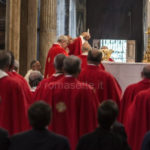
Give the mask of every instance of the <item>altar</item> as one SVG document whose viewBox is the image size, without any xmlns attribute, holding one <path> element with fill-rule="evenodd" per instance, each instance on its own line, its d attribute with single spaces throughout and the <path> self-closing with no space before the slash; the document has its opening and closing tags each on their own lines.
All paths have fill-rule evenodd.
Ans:
<svg viewBox="0 0 150 150">
<path fill-rule="evenodd" d="M 131 83 L 135 83 L 141 80 L 142 79 L 141 76 L 141 72 L 144 66 L 148 64 L 146 63 L 117 63 L 107 62 L 103 62 L 103 64 L 105 67 L 106 71 L 107 71 L 113 75 L 117 80 L 121 87 L 123 92 L 124 92 L 124 91 L 128 85 L 133 84 Z"/>
</svg>

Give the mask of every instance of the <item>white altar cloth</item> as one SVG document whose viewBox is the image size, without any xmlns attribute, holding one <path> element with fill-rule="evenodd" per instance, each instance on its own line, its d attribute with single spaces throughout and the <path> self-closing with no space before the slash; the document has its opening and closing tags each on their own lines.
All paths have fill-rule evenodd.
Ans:
<svg viewBox="0 0 150 150">
<path fill-rule="evenodd" d="M 108 71 L 110 73 L 116 78 L 120 85 L 122 89 L 123 92 L 127 86 L 133 83 L 135 83 L 141 80 L 142 79 L 141 76 L 141 72 L 144 66 L 148 64 L 144 63 L 122 63 L 106 62 L 102 62 L 105 67 L 106 71 Z"/>
</svg>

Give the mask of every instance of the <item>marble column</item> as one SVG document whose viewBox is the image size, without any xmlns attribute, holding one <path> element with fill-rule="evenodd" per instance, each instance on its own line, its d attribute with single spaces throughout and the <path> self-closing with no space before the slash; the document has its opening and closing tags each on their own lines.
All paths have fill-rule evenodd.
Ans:
<svg viewBox="0 0 150 150">
<path fill-rule="evenodd" d="M 6 45 L 6 50 L 9 50 L 13 52 L 16 59 L 19 60 L 20 43 L 20 14 L 21 0 L 7 0 L 6 7 L 6 43 L 5 41 Z"/>
<path fill-rule="evenodd" d="M 30 67 L 30 63 L 32 60 L 37 58 L 37 22 L 38 4 L 38 0 L 21 0 L 21 17 L 20 34 L 20 73 L 23 75 L 25 75 L 27 71 Z"/>
<path fill-rule="evenodd" d="M 56 26 L 57 10 L 56 8 L 57 0 L 41 0 L 40 18 L 40 50 L 39 54 L 40 58 L 40 61 L 42 65 L 42 70 L 44 71 L 45 64 L 47 55 L 50 47 L 51 47 L 54 42 L 56 42 Z"/>
<path fill-rule="evenodd" d="M 148 27 L 150 27 L 150 0 L 143 0 L 143 30 L 144 44 L 144 51 L 142 52 L 146 51 L 148 44 L 148 34 L 145 33 L 148 31 Z"/>
<path fill-rule="evenodd" d="M 28 32 L 27 39 L 27 67 L 29 70 L 30 66 L 30 62 L 35 59 L 36 61 L 37 57 L 37 25 L 38 9 L 38 0 L 28 0 L 28 23 L 27 34 Z"/>
</svg>

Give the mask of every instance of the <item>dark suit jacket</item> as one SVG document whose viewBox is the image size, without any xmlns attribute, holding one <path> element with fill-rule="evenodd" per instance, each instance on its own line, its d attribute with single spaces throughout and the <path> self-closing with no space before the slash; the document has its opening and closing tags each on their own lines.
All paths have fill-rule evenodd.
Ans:
<svg viewBox="0 0 150 150">
<path fill-rule="evenodd" d="M 30 130 L 30 131 L 19 134 L 16 135 L 11 137 L 10 141 L 10 145 L 9 150 L 67 150 L 71 149 L 69 147 L 68 141 L 67 139 L 63 137 L 50 132 L 49 131 L 45 129 L 45 130 L 38 131 L 36 130 Z"/>
<path fill-rule="evenodd" d="M 150 150 L 150 130 L 149 132 L 145 134 L 144 139 L 143 141 L 141 150 Z"/>
<path fill-rule="evenodd" d="M 106 130 L 102 128 L 97 128 L 95 131 L 84 136 L 80 139 L 78 144 L 77 146 L 77 150 L 130 150 L 130 149 L 127 143 L 127 137 L 125 132 L 124 127 L 123 125 L 117 122 L 115 122 L 111 129 L 112 130 Z"/>
<path fill-rule="evenodd" d="M 112 127 L 112 132 L 113 132 L 119 136 L 121 138 L 123 146 L 123 150 L 131 150 L 131 149 L 128 144 L 127 139 L 127 137 L 124 126 L 120 123 L 116 121 Z"/>
<path fill-rule="evenodd" d="M 77 147 L 77 150 L 122 150 L 122 142 L 120 138 L 116 135 L 110 131 L 102 129 L 103 128 L 97 128 L 95 131 L 84 136 L 80 139 Z"/>
<path fill-rule="evenodd" d="M 0 150 L 8 150 L 9 143 L 8 132 L 3 129 L 0 129 Z"/>
</svg>

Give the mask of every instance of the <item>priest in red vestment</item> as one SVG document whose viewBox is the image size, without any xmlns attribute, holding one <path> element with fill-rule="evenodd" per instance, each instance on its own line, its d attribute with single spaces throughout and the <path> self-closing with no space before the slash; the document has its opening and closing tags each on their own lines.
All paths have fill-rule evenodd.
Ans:
<svg viewBox="0 0 150 150">
<path fill-rule="evenodd" d="M 55 73 L 50 77 L 41 81 L 37 88 L 35 92 L 34 98 L 34 102 L 35 101 L 43 99 L 44 90 L 45 90 L 49 83 L 54 82 L 60 79 L 64 76 L 63 69 L 63 62 L 66 57 L 64 54 L 59 54 L 54 58 L 54 62 L 55 72 L 57 73 Z"/>
<path fill-rule="evenodd" d="M 122 98 L 121 103 L 120 116 L 120 120 L 123 124 L 125 122 L 126 118 L 126 114 L 127 110 L 132 103 L 135 97 L 140 91 L 145 90 L 149 88 L 150 88 L 150 65 L 148 65 L 144 67 L 142 72 L 141 73 L 142 78 L 143 78 L 140 82 L 133 84 L 129 85 L 126 89 Z"/>
<path fill-rule="evenodd" d="M 44 78 L 48 78 L 49 77 L 55 72 L 54 66 L 53 62 L 54 64 L 54 60 L 55 56 L 61 53 L 67 56 L 68 56 L 68 52 L 67 54 L 66 49 L 68 46 L 68 37 L 66 36 L 60 36 L 57 41 L 57 43 L 53 44 L 53 45 L 50 49 L 48 53 L 48 55 L 46 60 L 45 71 Z"/>
<path fill-rule="evenodd" d="M 72 42 L 68 45 L 69 51 L 69 55 L 76 55 L 77 56 L 82 54 L 82 46 L 85 42 L 89 40 L 91 36 L 90 37 L 90 33 L 86 32 L 83 32 L 80 36 L 73 40 L 73 42 Z"/>
<path fill-rule="evenodd" d="M 86 67 L 87 65 L 87 59 L 88 53 L 91 49 L 92 51 L 92 48 L 90 44 L 86 41 L 82 46 L 82 54 L 78 56 L 81 60 L 82 61 L 81 66 L 82 69 Z M 99 67 L 101 68 L 99 69 L 105 70 L 105 69 L 102 63 L 100 63 Z"/>
<path fill-rule="evenodd" d="M 11 59 L 11 57 L 9 53 L 7 52 L 0 52 L 0 97 L 1 101 L 0 106 L 0 125 L 1 127 L 6 129 L 9 131 L 10 135 L 23 131 L 27 130 L 29 127 L 27 116 L 27 104 L 26 99 L 24 94 L 23 89 L 19 83 L 14 79 L 7 74 L 7 72 L 8 72 Z"/>
<path fill-rule="evenodd" d="M 75 150 L 76 145 L 80 137 L 81 136 L 87 133 L 92 131 L 96 128 L 97 124 L 97 110 L 99 103 L 96 95 L 93 89 L 90 85 L 83 83 L 82 83 L 76 79 L 80 71 L 80 64 L 81 62 L 79 58 L 75 56 L 68 56 L 64 61 L 63 66 L 64 64 L 64 69 L 65 75 L 62 79 L 54 83 L 49 84 L 45 92 L 45 97 L 44 99 L 47 103 L 51 105 L 53 112 L 52 120 L 50 128 L 53 132 L 66 136 L 70 140 L 71 150 Z"/>
<path fill-rule="evenodd" d="M 93 51 L 89 51 L 87 59 L 88 59 L 88 64 L 86 68 L 82 70 L 81 74 L 80 72 L 79 80 L 83 82 L 87 83 L 94 87 L 95 91 L 97 94 L 100 102 L 105 101 L 103 100 L 111 99 L 115 101 L 118 105 L 119 108 L 120 106 L 121 92 L 120 88 L 116 82 L 115 78 L 110 74 L 107 72 L 100 69 L 99 66 L 100 63 L 102 58 L 102 53 L 95 49 L 91 50 Z"/>
<path fill-rule="evenodd" d="M 11 56 L 11 63 L 9 67 L 9 72 L 7 72 L 9 75 L 11 77 L 15 80 L 21 85 L 24 90 L 23 91 L 27 101 L 29 105 L 33 103 L 33 97 L 27 82 L 24 78 L 25 77 L 23 77 L 14 70 L 14 66 L 15 60 L 14 56 L 12 52 L 9 52 Z"/>
<path fill-rule="evenodd" d="M 141 150 L 142 140 L 143 142 L 144 136 L 150 129 L 150 89 L 149 89 L 141 91 L 137 94 L 133 102 L 129 108 L 127 114 L 128 117 L 127 118 L 125 124 L 125 126 L 127 133 L 129 145 L 131 146 L 132 150 Z"/>
</svg>

